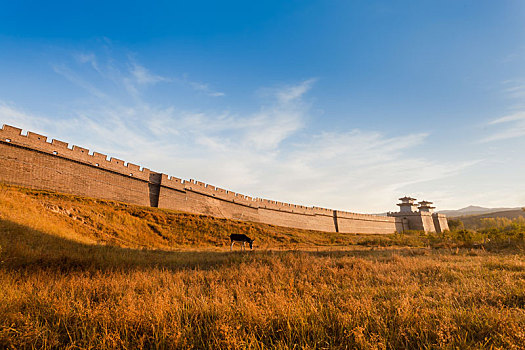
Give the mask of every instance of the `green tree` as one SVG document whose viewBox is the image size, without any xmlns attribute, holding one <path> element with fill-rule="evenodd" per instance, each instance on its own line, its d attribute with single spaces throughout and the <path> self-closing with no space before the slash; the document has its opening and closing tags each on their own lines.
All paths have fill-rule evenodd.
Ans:
<svg viewBox="0 0 525 350">
<path fill-rule="evenodd" d="M 464 223 L 459 219 L 448 219 L 448 225 L 450 230 L 453 231 L 464 229 Z"/>
</svg>

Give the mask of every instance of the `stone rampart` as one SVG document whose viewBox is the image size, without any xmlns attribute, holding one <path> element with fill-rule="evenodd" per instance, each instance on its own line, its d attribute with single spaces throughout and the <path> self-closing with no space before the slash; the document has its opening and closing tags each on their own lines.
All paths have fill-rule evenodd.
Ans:
<svg viewBox="0 0 525 350">
<path fill-rule="evenodd" d="M 24 135 L 20 129 L 5 125 L 0 130 L 0 182 L 87 196 L 121 201 L 141 205 L 157 207 L 232 219 L 258 222 L 287 227 L 334 232 L 363 233 L 391 233 L 404 229 L 399 218 L 352 213 L 317 207 L 310 207 L 251 197 L 193 180 L 186 181 L 147 169 L 100 153 L 91 152 L 87 149 L 56 140 L 48 141 L 46 136 L 30 132 Z M 440 223 L 439 218 L 428 218 Z"/>
<path fill-rule="evenodd" d="M 150 205 L 148 185 L 150 173 L 149 169 L 141 169 L 137 166 L 132 164 L 125 165 L 123 161 L 113 158 L 108 161 L 106 156 L 96 153 L 90 155 L 87 149 L 76 146 L 69 148 L 67 143 L 55 140 L 47 142 L 47 137 L 30 132 L 26 135 L 22 135 L 20 129 L 4 126 L 0 131 L 0 181 L 35 188 L 45 189 L 87 196 L 121 201 L 141 205 Z"/>
<path fill-rule="evenodd" d="M 444 214 L 434 213 L 433 212 L 432 216 L 436 232 L 442 232 L 448 230 L 449 230 L 448 222 L 446 217 Z"/>
</svg>

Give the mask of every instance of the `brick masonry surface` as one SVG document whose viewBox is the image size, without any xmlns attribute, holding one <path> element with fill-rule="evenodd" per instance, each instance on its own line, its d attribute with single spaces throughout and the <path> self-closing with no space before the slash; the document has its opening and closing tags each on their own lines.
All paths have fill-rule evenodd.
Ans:
<svg viewBox="0 0 525 350">
<path fill-rule="evenodd" d="M 91 153 L 86 149 L 76 146 L 69 147 L 67 143 L 55 140 L 48 142 L 47 137 L 30 132 L 23 136 L 21 129 L 5 125 L 0 130 L 0 182 L 91 197 L 115 200 L 140 205 L 158 207 L 231 219 L 264 223 L 281 226 L 332 232 L 385 234 L 403 230 L 402 218 L 353 213 L 322 208 L 302 206 L 246 196 L 192 180 L 186 181 L 131 164 L 99 153 Z M 446 223 L 446 218 L 434 215 L 427 218 L 420 218 L 417 225 L 422 229 L 443 227 Z"/>
</svg>

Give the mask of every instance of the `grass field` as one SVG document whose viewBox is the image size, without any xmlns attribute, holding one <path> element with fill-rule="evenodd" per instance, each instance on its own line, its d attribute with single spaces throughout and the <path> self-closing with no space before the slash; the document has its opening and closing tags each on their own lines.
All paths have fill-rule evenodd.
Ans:
<svg viewBox="0 0 525 350">
<path fill-rule="evenodd" d="M 525 349 L 525 258 L 522 244 L 475 248 L 477 242 L 461 242 L 454 235 L 439 237 L 414 233 L 410 235 L 361 236 L 298 230 L 225 220 L 7 186 L 0 187 L 0 348 L 147 349 L 189 348 L 318 349 L 332 348 L 385 349 L 410 348 L 484 348 Z M 254 251 L 230 253 L 226 237 L 233 232 L 243 232 L 255 237 L 258 244 Z"/>
</svg>

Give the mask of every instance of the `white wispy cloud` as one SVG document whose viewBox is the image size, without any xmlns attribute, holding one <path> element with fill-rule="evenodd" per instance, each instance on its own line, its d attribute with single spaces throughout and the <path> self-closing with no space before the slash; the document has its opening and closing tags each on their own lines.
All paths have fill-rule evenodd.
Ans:
<svg viewBox="0 0 525 350">
<path fill-rule="evenodd" d="M 101 99 L 107 99 L 108 95 L 101 90 L 96 87 L 91 83 L 87 80 L 82 77 L 66 65 L 61 64 L 53 65 L 53 70 L 58 74 L 59 74 L 75 85 L 86 90 L 92 95 Z"/>
<path fill-rule="evenodd" d="M 225 96 L 225 93 L 217 91 L 214 91 L 214 90 L 210 88 L 209 84 L 205 83 L 195 82 L 186 80 L 187 82 L 194 90 L 202 92 L 210 96 L 215 97 L 220 97 Z"/>
<path fill-rule="evenodd" d="M 491 125 L 505 123 L 516 121 L 520 121 L 525 120 L 525 111 L 521 111 L 493 120 L 488 123 Z"/>
<path fill-rule="evenodd" d="M 54 68 L 56 72 L 100 99 L 100 103 L 91 104 L 89 108 L 70 105 L 71 115 L 68 119 L 58 119 L 26 112 L 11 104 L 0 103 L 0 117 L 2 121 L 73 143 L 185 179 L 194 178 L 238 192 L 300 204 L 323 206 L 356 211 L 378 211 L 391 207 L 399 194 L 413 184 L 448 177 L 470 165 L 466 163 L 441 163 L 422 157 L 411 156 L 411 151 L 426 142 L 428 133 L 410 133 L 392 136 L 373 130 L 346 130 L 336 131 L 312 130 L 308 125 L 311 107 L 307 97 L 315 83 L 315 78 L 276 88 L 265 89 L 269 93 L 251 113 L 240 114 L 234 111 L 194 110 L 183 110 L 174 105 L 162 105 L 136 97 L 143 85 L 154 84 L 165 80 L 142 65 L 136 65 L 125 75 L 125 64 L 111 69 L 104 68 L 94 56 L 76 58 L 81 63 L 96 64 L 105 79 L 124 84 L 130 81 L 129 99 L 123 101 L 108 90 L 69 67 Z"/>
<path fill-rule="evenodd" d="M 525 83 L 521 80 L 507 80 L 502 82 L 503 87 L 504 86 L 503 90 L 506 95 L 510 98 L 517 99 L 521 99 L 525 98 Z"/>
<path fill-rule="evenodd" d="M 132 63 L 131 73 L 135 80 L 139 84 L 155 84 L 161 82 L 168 82 L 171 80 L 167 78 L 159 75 L 157 75 L 152 73 L 147 69 L 143 66 L 133 61 Z"/>
<path fill-rule="evenodd" d="M 505 86 L 504 91 L 508 98 L 517 103 L 513 108 L 514 112 L 504 116 L 489 121 L 487 125 L 491 134 L 485 137 L 480 140 L 482 143 L 519 138 L 525 136 L 525 110 L 522 109 L 525 107 L 525 84 L 518 80 L 508 80 L 501 83 Z"/>
<path fill-rule="evenodd" d="M 95 70 L 101 74 L 101 70 L 97 61 L 96 55 L 93 53 L 79 53 L 74 55 L 74 56 L 78 62 L 83 64 L 88 63 Z"/>
<path fill-rule="evenodd" d="M 98 57 L 93 53 L 87 52 L 73 54 L 73 56 L 76 62 L 82 64 L 88 64 L 92 69 L 98 73 L 101 78 L 112 81 L 116 85 L 124 88 L 129 94 L 135 98 L 140 97 L 142 89 L 161 83 L 177 83 L 188 87 L 195 91 L 211 97 L 221 97 L 226 95 L 225 93 L 214 89 L 207 83 L 190 80 L 187 74 L 182 74 L 181 76 L 169 77 L 154 73 L 149 69 L 138 62 L 134 55 L 127 55 L 127 62 L 117 67 L 113 58 Z M 90 88 L 86 81 L 82 80 L 72 72 L 68 65 L 63 63 L 54 65 L 55 72 L 59 73 L 75 84 L 86 89 Z M 92 88 L 91 94 L 97 93 Z"/>
<path fill-rule="evenodd" d="M 292 101 L 302 97 L 307 91 L 311 89 L 312 86 L 316 81 L 318 79 L 312 78 L 304 81 L 298 84 L 293 85 L 282 88 L 277 92 L 277 96 L 280 102 L 284 103 L 288 103 Z"/>
<path fill-rule="evenodd" d="M 15 106 L 4 101 L 0 101 L 0 118 L 2 122 L 6 124 L 10 124 L 14 126 L 19 125 L 26 125 L 31 126 L 37 129 L 40 129 L 42 125 L 38 122 L 48 119 L 44 117 L 40 117 L 24 111 L 20 108 L 15 107 Z"/>
</svg>

